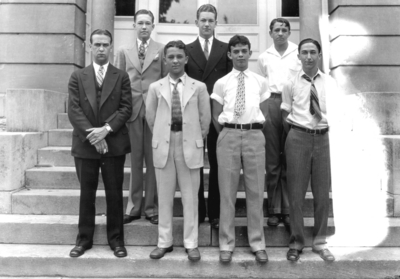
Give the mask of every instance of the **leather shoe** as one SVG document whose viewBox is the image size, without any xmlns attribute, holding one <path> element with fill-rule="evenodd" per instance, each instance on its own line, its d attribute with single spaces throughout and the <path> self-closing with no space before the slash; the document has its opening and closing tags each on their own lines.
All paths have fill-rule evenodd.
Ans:
<svg viewBox="0 0 400 279">
<path fill-rule="evenodd" d="M 219 229 L 219 218 L 216 218 L 210 221 L 211 227 L 215 229 Z"/>
<path fill-rule="evenodd" d="M 281 217 L 282 219 L 283 224 L 286 226 L 290 226 L 290 219 L 289 215 L 286 214 Z"/>
<path fill-rule="evenodd" d="M 312 253 L 313 252 L 320 255 L 319 256 L 325 261 L 331 262 L 335 261 L 335 257 L 334 256 L 329 250 L 330 249 L 324 249 L 318 250 L 312 249 Z"/>
<path fill-rule="evenodd" d="M 85 253 L 85 251 L 90 249 L 91 248 L 86 249 L 82 246 L 75 246 L 70 252 L 70 257 L 79 257 Z"/>
<path fill-rule="evenodd" d="M 120 247 L 115 247 L 114 250 L 114 254 L 115 256 L 120 258 L 122 257 L 126 257 L 127 255 L 127 251 L 125 247 L 123 246 L 118 246 Z"/>
<path fill-rule="evenodd" d="M 268 257 L 266 251 L 264 250 L 260 250 L 255 252 L 256 257 L 256 261 L 260 263 L 266 263 L 268 261 Z"/>
<path fill-rule="evenodd" d="M 200 253 L 198 249 L 199 248 L 194 248 L 192 249 L 187 249 L 185 250 L 188 255 L 188 259 L 191 261 L 197 261 L 201 259 Z"/>
<path fill-rule="evenodd" d="M 268 226 L 277 226 L 279 225 L 279 221 L 280 221 L 278 216 L 276 215 L 272 215 L 272 216 L 268 218 L 267 223 Z"/>
<path fill-rule="evenodd" d="M 147 217 L 145 217 L 147 218 L 145 219 L 150 221 L 150 223 L 157 225 L 159 221 L 158 219 L 158 215 L 153 215 L 155 216 Z"/>
<path fill-rule="evenodd" d="M 219 258 L 222 263 L 227 263 L 231 262 L 232 258 L 232 256 L 233 252 L 231 251 L 220 251 L 220 258 Z"/>
<path fill-rule="evenodd" d="M 166 253 L 174 251 L 173 250 L 173 246 L 171 246 L 167 248 L 160 248 L 158 247 L 151 252 L 150 257 L 152 259 L 159 259 L 163 257 Z"/>
<path fill-rule="evenodd" d="M 293 249 L 289 249 L 289 251 L 287 253 L 287 260 L 292 261 L 296 261 L 300 258 L 300 254 L 303 252 L 301 250 Z"/>
<path fill-rule="evenodd" d="M 134 216 L 126 215 L 125 213 L 123 220 L 123 224 L 127 224 L 135 220 L 137 220 L 141 218 L 141 216 Z"/>
</svg>

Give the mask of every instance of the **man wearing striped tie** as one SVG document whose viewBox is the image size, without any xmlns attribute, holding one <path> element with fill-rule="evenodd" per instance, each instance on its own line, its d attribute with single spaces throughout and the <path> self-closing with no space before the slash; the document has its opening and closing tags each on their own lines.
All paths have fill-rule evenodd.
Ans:
<svg viewBox="0 0 400 279">
<path fill-rule="evenodd" d="M 285 147 L 287 166 L 287 186 L 288 190 L 291 233 L 289 243 L 289 250 L 286 258 L 291 261 L 298 261 L 305 244 L 304 225 L 302 209 L 308 185 L 311 178 L 311 187 L 314 200 L 314 226 L 312 244 L 312 252 L 319 254 L 324 261 L 335 261 L 334 257 L 327 247 L 326 239 L 329 209 L 329 193 L 331 186 L 330 152 L 329 141 L 329 127 L 327 111 L 327 100 L 335 93 L 336 83 L 330 76 L 323 73 L 318 69 L 318 63 L 321 58 L 321 47 L 318 41 L 309 38 L 301 41 L 298 47 L 298 57 L 302 64 L 302 70 L 283 86 L 281 110 L 284 126 L 288 134 Z"/>
</svg>

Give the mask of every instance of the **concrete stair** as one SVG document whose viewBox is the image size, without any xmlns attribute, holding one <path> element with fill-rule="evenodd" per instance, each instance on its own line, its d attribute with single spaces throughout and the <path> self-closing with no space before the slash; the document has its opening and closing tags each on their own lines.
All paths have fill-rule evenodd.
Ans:
<svg viewBox="0 0 400 279">
<path fill-rule="evenodd" d="M 58 129 L 49 131 L 49 146 L 38 150 L 38 159 L 37 166 L 26 171 L 25 187 L 11 195 L 12 214 L 0 215 L 0 278 L 7 277 L 32 278 L 36 277 L 57 278 L 73 277 L 82 278 L 217 278 L 387 278 L 399 275 L 400 257 L 400 218 L 394 218 L 394 199 L 389 194 L 386 198 L 386 209 L 387 236 L 376 246 L 367 240 L 360 241 L 357 247 L 336 244 L 331 249 L 338 260 L 332 264 L 327 264 L 310 251 L 313 223 L 313 198 L 309 188 L 303 210 L 307 246 L 298 263 L 291 263 L 286 260 L 287 244 L 289 240 L 289 232 L 285 226 L 269 227 L 264 220 L 264 231 L 269 262 L 263 266 L 256 262 L 248 247 L 246 209 L 243 175 L 241 177 L 239 191 L 237 195 L 235 227 L 236 235 L 236 247 L 232 263 L 225 265 L 219 263 L 218 230 L 212 229 L 207 221 L 199 226 L 199 245 L 202 257 L 201 262 L 193 263 L 188 260 L 183 248 L 183 212 L 179 188 L 175 193 L 174 210 L 174 251 L 159 261 L 150 260 L 148 256 L 157 243 L 158 227 L 149 223 L 144 217 L 125 226 L 125 240 L 129 254 L 127 258 L 116 259 L 107 245 L 106 234 L 106 208 L 104 186 L 100 174 L 96 203 L 97 214 L 94 247 L 77 260 L 67 256 L 75 241 L 77 230 L 79 203 L 79 185 L 76 174 L 73 159 L 70 154 L 72 137 L 72 128 L 65 113 L 58 115 Z M 127 156 L 124 173 L 124 205 L 127 201 L 130 171 L 130 160 Z M 335 232 L 331 197 L 328 234 L 332 236 Z M 204 169 L 206 196 L 207 200 L 209 167 L 206 153 L 206 164 Z M 265 192 L 264 215 L 267 215 L 267 193 Z"/>
</svg>

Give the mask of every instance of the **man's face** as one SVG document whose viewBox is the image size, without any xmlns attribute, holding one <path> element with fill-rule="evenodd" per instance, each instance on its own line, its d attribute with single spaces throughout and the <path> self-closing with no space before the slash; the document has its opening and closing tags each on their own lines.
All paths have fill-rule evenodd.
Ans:
<svg viewBox="0 0 400 279">
<path fill-rule="evenodd" d="M 215 14 L 211 12 L 201 12 L 199 16 L 199 19 L 196 19 L 195 23 L 198 28 L 199 28 L 199 34 L 202 38 L 207 39 L 211 37 L 217 24 L 217 22 L 215 18 Z"/>
<path fill-rule="evenodd" d="M 151 32 L 152 32 L 154 28 L 154 24 L 152 23 L 152 19 L 150 15 L 146 14 L 141 14 L 136 17 L 136 20 L 133 26 L 137 33 L 137 38 L 140 40 L 146 40 L 146 41 L 150 38 Z"/>
<path fill-rule="evenodd" d="M 274 42 L 275 45 L 282 45 L 286 44 L 291 33 L 289 30 L 289 29 L 284 23 L 276 22 L 273 27 L 271 31 L 269 33 Z"/>
<path fill-rule="evenodd" d="M 175 47 L 171 47 L 167 49 L 167 51 L 164 60 L 165 63 L 171 76 L 175 77 L 179 77 L 183 75 L 185 70 L 185 64 L 187 63 L 188 59 L 188 58 L 185 54 L 184 50 Z"/>
<path fill-rule="evenodd" d="M 92 43 L 90 44 L 90 48 L 92 53 L 93 59 L 96 64 L 103 65 L 107 63 L 109 59 L 109 55 L 111 50 L 112 50 L 112 46 L 110 42 L 111 41 L 110 37 L 109 37 L 105 35 L 100 35 L 96 34 L 92 36 Z"/>
<path fill-rule="evenodd" d="M 245 71 L 248 67 L 248 62 L 250 57 L 252 53 L 251 49 L 250 51 L 248 45 L 237 44 L 236 46 L 231 46 L 231 48 L 229 52 L 228 53 L 228 57 L 232 60 L 233 66 L 236 70 L 241 71 Z"/>
<path fill-rule="evenodd" d="M 303 70 L 306 72 L 313 71 L 317 69 L 318 69 L 318 63 L 321 57 L 321 52 L 320 54 L 316 45 L 312 43 L 306 43 L 301 46 L 301 48 L 298 57 L 302 64 Z"/>
</svg>

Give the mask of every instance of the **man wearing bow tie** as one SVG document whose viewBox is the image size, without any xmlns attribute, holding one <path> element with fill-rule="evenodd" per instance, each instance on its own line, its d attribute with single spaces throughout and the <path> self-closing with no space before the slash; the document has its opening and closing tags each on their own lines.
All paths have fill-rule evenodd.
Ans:
<svg viewBox="0 0 400 279">
<path fill-rule="evenodd" d="M 145 218 L 154 224 L 158 224 L 158 204 L 155 173 L 153 162 L 151 145 L 152 135 L 145 118 L 145 105 L 148 89 L 150 84 L 167 75 L 166 69 L 163 65 L 163 45 L 149 38 L 154 27 L 154 16 L 151 11 L 142 9 L 135 13 L 133 26 L 137 36 L 132 45 L 126 46 L 122 46 L 117 52 L 115 56 L 115 65 L 129 74 L 131 84 L 132 100 L 133 107 L 132 114 L 127 123 L 131 145 L 131 172 L 128 202 L 124 218 L 125 224 L 141 218 L 142 209 L 144 212 Z M 146 172 L 145 181 L 143 185 L 143 159 L 145 160 L 146 166 Z M 145 190 L 145 196 L 143 199 L 143 190 Z"/>
</svg>

